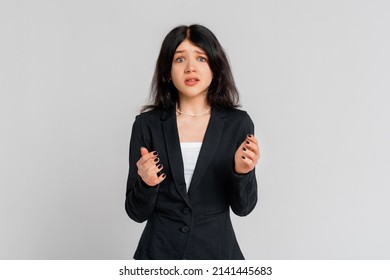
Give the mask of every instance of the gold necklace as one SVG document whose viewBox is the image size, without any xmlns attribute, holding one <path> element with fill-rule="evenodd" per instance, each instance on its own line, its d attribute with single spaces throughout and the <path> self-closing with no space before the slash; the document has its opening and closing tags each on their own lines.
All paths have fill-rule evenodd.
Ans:
<svg viewBox="0 0 390 280">
<path fill-rule="evenodd" d="M 202 113 L 196 114 L 191 114 L 185 113 L 181 111 L 177 108 L 176 111 L 177 112 L 180 114 L 181 114 L 192 117 L 196 117 L 201 116 L 206 114 L 210 111 L 212 107 L 211 106 L 208 110 Z"/>
</svg>

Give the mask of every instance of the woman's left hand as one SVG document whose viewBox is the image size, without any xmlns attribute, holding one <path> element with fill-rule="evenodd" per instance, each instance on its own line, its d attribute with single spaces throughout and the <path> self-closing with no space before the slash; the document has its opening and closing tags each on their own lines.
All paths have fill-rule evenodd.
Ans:
<svg viewBox="0 0 390 280">
<path fill-rule="evenodd" d="M 234 168 L 237 174 L 245 174 L 253 170 L 257 163 L 260 157 L 260 153 L 257 139 L 250 133 L 241 145 L 240 145 L 235 154 L 234 162 L 235 162 Z"/>
</svg>

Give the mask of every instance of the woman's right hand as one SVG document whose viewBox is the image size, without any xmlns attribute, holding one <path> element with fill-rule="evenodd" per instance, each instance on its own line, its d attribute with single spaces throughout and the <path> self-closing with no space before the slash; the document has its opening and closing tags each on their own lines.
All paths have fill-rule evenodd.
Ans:
<svg viewBox="0 0 390 280">
<path fill-rule="evenodd" d="M 138 169 L 137 173 L 148 186 L 156 186 L 163 181 L 166 177 L 166 173 L 158 174 L 163 168 L 162 164 L 158 164 L 159 160 L 157 152 L 149 152 L 145 147 L 141 147 L 140 152 L 141 150 L 141 157 L 136 164 Z"/>
</svg>

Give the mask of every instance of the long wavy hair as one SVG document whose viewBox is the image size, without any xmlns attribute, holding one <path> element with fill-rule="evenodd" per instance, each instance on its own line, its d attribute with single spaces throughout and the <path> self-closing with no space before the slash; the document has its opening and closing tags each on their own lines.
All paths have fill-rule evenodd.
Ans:
<svg viewBox="0 0 390 280">
<path fill-rule="evenodd" d="M 213 78 L 207 93 L 207 101 L 210 106 L 221 109 L 231 109 L 239 107 L 239 94 L 235 84 L 229 63 L 226 55 L 221 45 L 214 34 L 208 29 L 201 25 L 196 24 L 188 26 L 179 26 L 171 30 L 163 40 L 160 52 L 157 60 L 149 97 L 149 104 L 142 107 L 141 112 L 157 109 L 168 109 L 175 105 L 178 100 L 178 91 L 170 79 L 173 58 L 177 48 L 184 40 L 188 39 L 191 43 L 200 48 L 207 54 L 210 68 L 213 74 Z"/>
</svg>

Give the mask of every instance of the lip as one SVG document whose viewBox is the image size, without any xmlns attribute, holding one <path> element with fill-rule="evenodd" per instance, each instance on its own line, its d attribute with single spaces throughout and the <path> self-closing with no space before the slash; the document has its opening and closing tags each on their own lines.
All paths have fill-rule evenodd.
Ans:
<svg viewBox="0 0 390 280">
<path fill-rule="evenodd" d="M 189 77 L 184 80 L 186 81 L 184 81 L 187 86 L 192 86 L 196 85 L 199 81 L 199 79 L 195 77 Z"/>
</svg>

